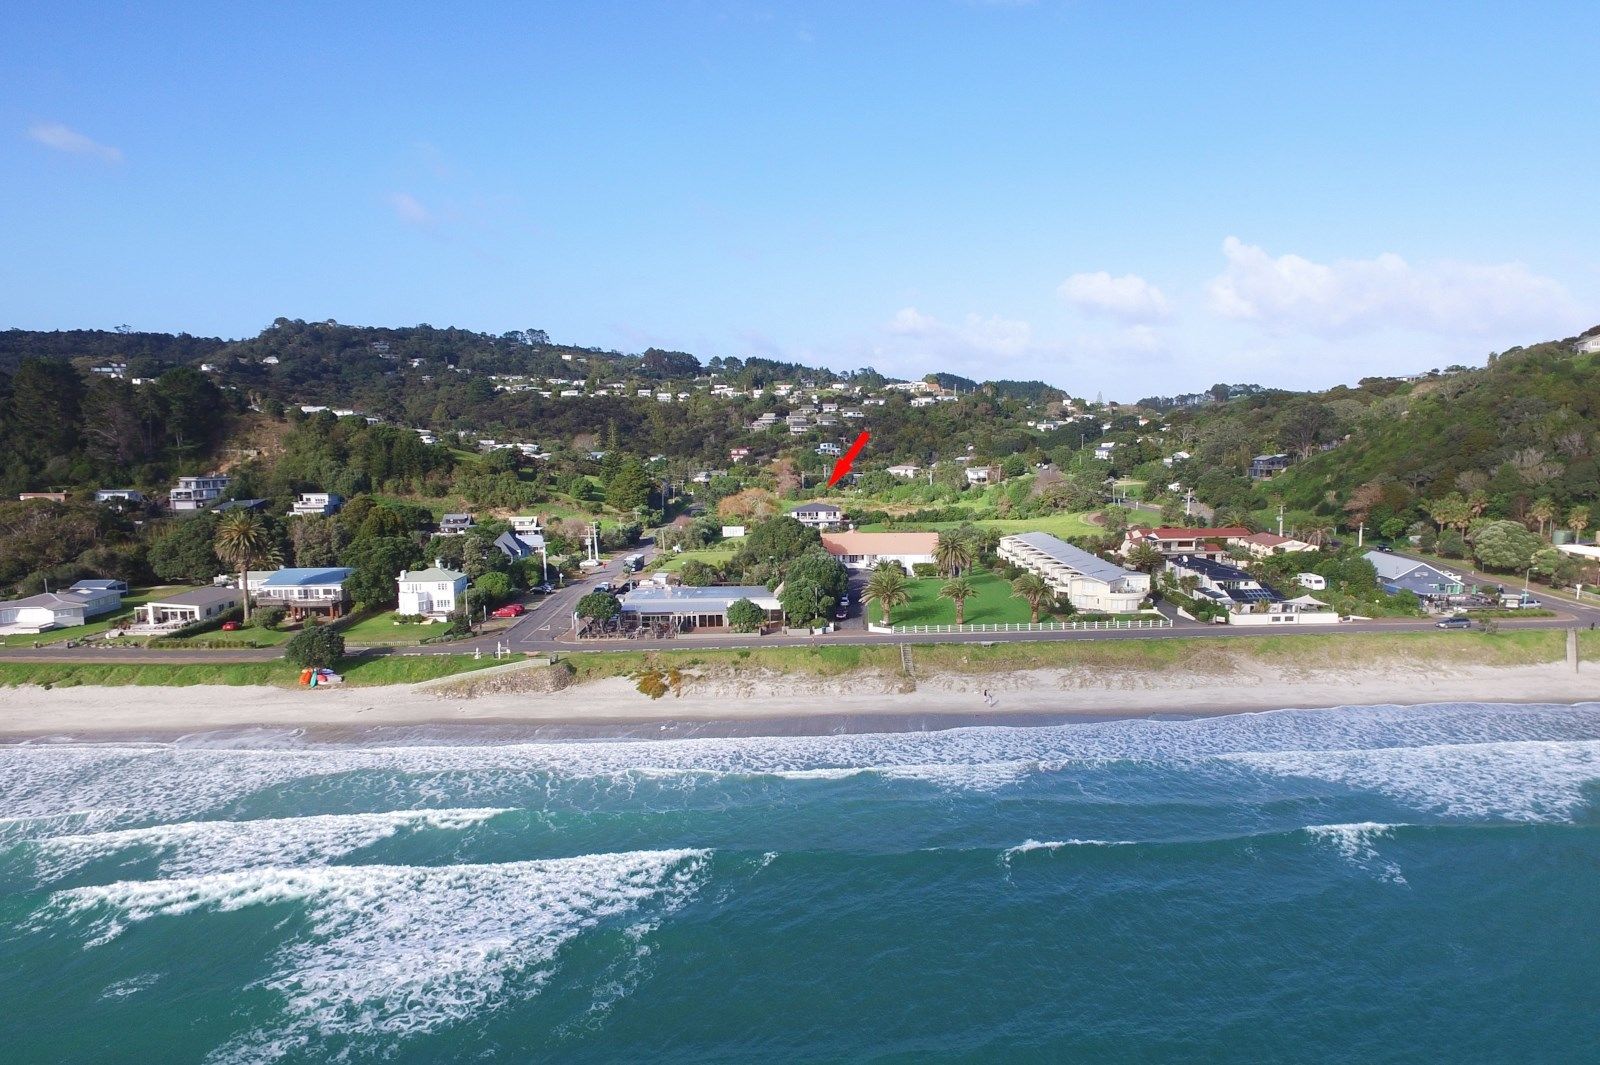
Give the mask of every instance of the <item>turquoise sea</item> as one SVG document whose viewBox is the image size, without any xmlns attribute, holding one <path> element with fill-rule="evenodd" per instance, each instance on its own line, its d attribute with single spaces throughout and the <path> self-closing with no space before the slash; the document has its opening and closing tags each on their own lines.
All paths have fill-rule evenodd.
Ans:
<svg viewBox="0 0 1600 1065">
<path fill-rule="evenodd" d="M 378 745 L 317 745 L 289 735 L 117 744 L 43 743 L 0 747 L 0 1062 L 53 1062 L 1057 1062 L 1571 1062 L 1600 1060 L 1600 707 L 1449 704 L 853 736 L 493 744 L 417 734 Z"/>
</svg>

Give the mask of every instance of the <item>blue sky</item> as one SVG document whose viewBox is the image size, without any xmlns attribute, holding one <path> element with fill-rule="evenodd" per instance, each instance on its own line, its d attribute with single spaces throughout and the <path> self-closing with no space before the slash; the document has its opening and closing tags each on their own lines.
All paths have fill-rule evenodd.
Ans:
<svg viewBox="0 0 1600 1065">
<path fill-rule="evenodd" d="M 557 339 L 635 351 L 654 344 L 709 355 L 764 355 L 911 375 L 942 368 L 979 377 L 1040 377 L 1080 394 L 1127 398 L 1203 388 L 1220 379 L 1305 388 L 1446 364 L 1600 324 L 1597 5 L 1228 4 L 941 0 L 783 4 L 638 0 L 628 3 L 252 5 L 11 5 L 0 54 L 0 328 L 114 327 L 250 336 L 279 315 L 367 324 L 547 329 Z"/>
</svg>

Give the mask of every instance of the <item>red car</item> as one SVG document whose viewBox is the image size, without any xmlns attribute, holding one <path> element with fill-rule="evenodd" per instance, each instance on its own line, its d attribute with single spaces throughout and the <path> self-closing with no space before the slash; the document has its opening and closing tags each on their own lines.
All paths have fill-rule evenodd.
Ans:
<svg viewBox="0 0 1600 1065">
<path fill-rule="evenodd" d="M 525 607 L 520 604 L 509 604 L 499 608 L 492 612 L 492 616 L 496 618 L 514 618 L 522 616 L 526 611 Z"/>
<path fill-rule="evenodd" d="M 226 621 L 221 626 L 222 631 L 238 631 L 241 627 L 240 623 L 235 621 Z"/>
</svg>

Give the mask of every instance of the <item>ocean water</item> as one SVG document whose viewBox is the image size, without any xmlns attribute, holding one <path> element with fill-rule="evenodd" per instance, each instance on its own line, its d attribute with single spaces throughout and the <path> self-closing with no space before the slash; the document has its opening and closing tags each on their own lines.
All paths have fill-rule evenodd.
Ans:
<svg viewBox="0 0 1600 1065">
<path fill-rule="evenodd" d="M 1058 1061 L 1571 1062 L 1600 1060 L 1600 707 L 1446 704 L 885 735 L 604 742 L 316 746 L 289 737 L 158 743 L 20 745 L 0 748 L 0 1056 L 4 1062 Z"/>
</svg>

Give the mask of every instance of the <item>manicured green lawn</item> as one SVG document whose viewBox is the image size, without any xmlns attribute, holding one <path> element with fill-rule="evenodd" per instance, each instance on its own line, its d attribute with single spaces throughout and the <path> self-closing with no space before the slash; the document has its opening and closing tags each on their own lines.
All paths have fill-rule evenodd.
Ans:
<svg viewBox="0 0 1600 1065">
<path fill-rule="evenodd" d="M 353 646 L 407 646 L 419 644 L 426 637 L 439 635 L 444 629 L 443 624 L 394 624 L 395 612 L 385 611 L 380 613 L 357 617 L 341 628 L 347 644 Z"/>
<path fill-rule="evenodd" d="M 964 623 L 971 624 L 1028 623 L 1031 619 L 1028 603 L 1012 594 L 1009 583 L 989 572 L 979 571 L 969 575 L 977 593 L 966 601 Z M 938 595 L 939 590 L 945 582 L 943 578 L 923 578 L 909 582 L 910 601 L 891 610 L 891 620 L 894 625 L 951 625 L 956 623 L 955 603 Z M 875 624 L 880 623 L 882 612 L 877 603 L 869 603 L 869 620 Z M 1048 609 L 1041 609 L 1041 621 L 1049 619 Z"/>
<path fill-rule="evenodd" d="M 198 648 L 217 649 L 232 647 L 242 648 L 278 646 L 293 638 L 300 629 L 265 629 L 249 625 L 233 631 L 225 631 L 215 628 L 190 637 L 180 638 L 167 637 L 160 640 L 160 647 L 181 647 L 187 644 Z"/>
<path fill-rule="evenodd" d="M 36 635 L 24 634 L 0 637 L 0 646 L 13 647 L 32 647 L 35 643 L 50 644 L 97 634 L 106 631 L 113 619 L 125 616 L 138 606 L 183 589 L 177 586 L 161 586 L 153 588 L 133 589 L 130 595 L 123 597 L 121 608 L 86 625 L 53 630 Z"/>
<path fill-rule="evenodd" d="M 1064 539 L 1082 536 L 1101 536 L 1104 530 L 1086 521 L 1086 513 L 1060 513 L 1041 517 L 1024 519 L 974 518 L 973 525 L 998 529 L 1004 534 L 1035 531 L 1050 533 Z M 897 531 L 944 531 L 959 528 L 962 522 L 909 523 L 898 522 L 892 527 Z M 881 522 L 862 526 L 862 531 L 887 531 L 891 527 Z"/>
<path fill-rule="evenodd" d="M 738 540 L 723 542 L 705 549 L 689 551 L 675 554 L 669 552 L 660 568 L 668 572 L 677 572 L 691 559 L 701 561 L 714 566 L 721 565 L 729 561 L 737 550 Z"/>
</svg>

